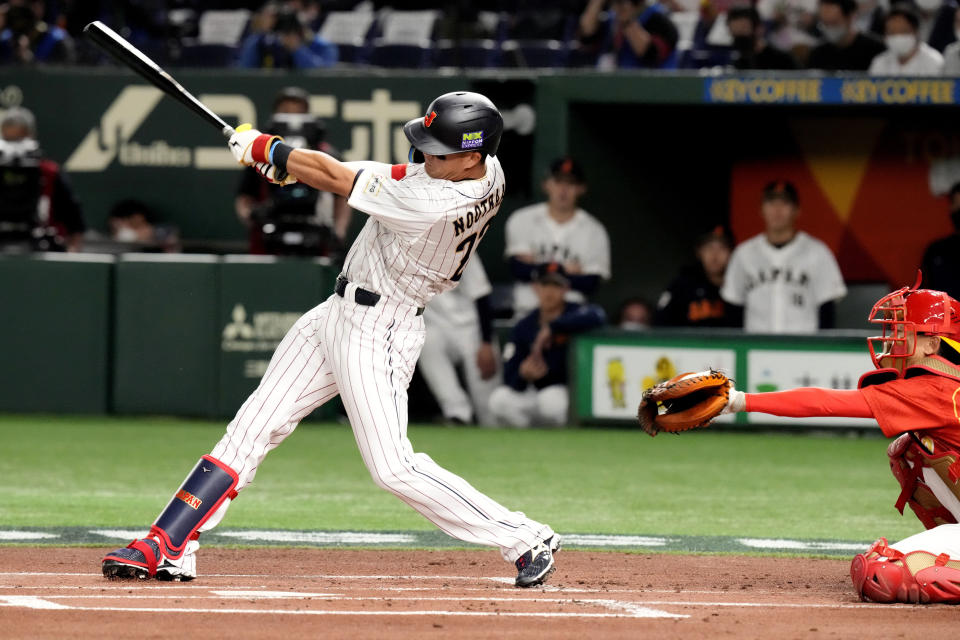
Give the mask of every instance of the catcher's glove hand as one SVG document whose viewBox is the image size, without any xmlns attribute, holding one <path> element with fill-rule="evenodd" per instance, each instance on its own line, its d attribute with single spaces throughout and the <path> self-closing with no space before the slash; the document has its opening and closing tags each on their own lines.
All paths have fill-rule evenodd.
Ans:
<svg viewBox="0 0 960 640">
<path fill-rule="evenodd" d="M 642 429 L 653 437 L 661 431 L 676 432 L 706 426 L 727 407 L 733 385 L 726 375 L 718 371 L 709 370 L 700 372 L 682 374 L 649 389 L 644 393 L 638 409 L 638 420 Z"/>
</svg>

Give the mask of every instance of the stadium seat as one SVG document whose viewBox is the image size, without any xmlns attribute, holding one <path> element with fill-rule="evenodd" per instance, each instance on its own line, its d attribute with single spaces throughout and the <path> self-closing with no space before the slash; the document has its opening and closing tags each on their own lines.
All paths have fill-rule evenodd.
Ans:
<svg viewBox="0 0 960 640">
<path fill-rule="evenodd" d="M 237 10 L 212 10 L 204 11 L 199 17 L 197 43 L 204 45 L 219 45 L 238 46 L 247 26 L 250 16 L 250 11 L 243 9 Z"/>
<path fill-rule="evenodd" d="M 372 48 L 369 62 L 374 65 L 389 68 L 422 68 L 431 66 L 433 48 L 429 41 L 420 44 L 392 43 L 386 42 L 381 39 L 377 39 Z"/>
<path fill-rule="evenodd" d="M 381 14 L 379 25 L 381 31 L 380 42 L 384 44 L 404 44 L 421 46 L 425 42 L 432 42 L 434 29 L 440 12 L 431 10 L 411 11 L 384 10 Z"/>
<path fill-rule="evenodd" d="M 322 25 L 319 32 L 320 37 L 327 41 L 337 45 L 339 53 L 339 61 L 347 63 L 364 63 L 368 59 L 371 45 L 369 41 L 371 33 L 374 28 L 375 14 L 369 11 L 331 11 L 327 16 Z"/>
<path fill-rule="evenodd" d="M 524 68 L 549 68 L 564 67 L 568 59 L 568 50 L 564 43 L 558 40 L 506 40 L 502 45 L 504 66 Z"/>
<path fill-rule="evenodd" d="M 223 44 L 189 44 L 182 47 L 174 63 L 175 66 L 184 67 L 226 67 L 235 65 L 239 47 Z"/>
<path fill-rule="evenodd" d="M 497 65 L 499 51 L 494 41 L 489 39 L 463 40 L 458 43 L 450 40 L 439 40 L 434 47 L 434 65 L 439 67 L 474 68 L 488 68 Z"/>
</svg>

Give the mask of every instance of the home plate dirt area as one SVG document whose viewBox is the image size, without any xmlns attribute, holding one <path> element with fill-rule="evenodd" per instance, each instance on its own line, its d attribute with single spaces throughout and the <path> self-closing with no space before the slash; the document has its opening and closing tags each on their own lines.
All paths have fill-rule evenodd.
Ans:
<svg viewBox="0 0 960 640">
<path fill-rule="evenodd" d="M 0 547 L 0 636 L 7 638 L 407 638 L 438 637 L 477 638 L 769 638 L 936 637 L 954 625 L 960 610 L 950 606 L 880 605 L 860 602 L 853 593 L 848 574 L 849 560 L 563 551 L 557 556 L 558 569 L 545 586 L 524 590 L 513 588 L 513 569 L 494 551 L 414 551 L 291 549 L 201 549 L 198 580 L 185 583 L 110 581 L 100 575 L 99 560 L 109 548 Z"/>
</svg>

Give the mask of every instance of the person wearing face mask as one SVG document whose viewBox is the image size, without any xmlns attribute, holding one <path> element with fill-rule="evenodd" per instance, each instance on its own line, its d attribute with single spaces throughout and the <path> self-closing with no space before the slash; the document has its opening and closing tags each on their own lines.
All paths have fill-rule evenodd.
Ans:
<svg viewBox="0 0 960 640">
<path fill-rule="evenodd" d="M 733 54 L 732 62 L 734 67 L 739 70 L 787 70 L 796 68 L 796 64 L 792 56 L 769 45 L 763 36 L 763 26 L 759 15 L 756 9 L 752 7 L 732 7 L 727 14 L 727 25 L 733 40 Z"/>
<path fill-rule="evenodd" d="M 944 63 L 943 74 L 947 76 L 960 76 L 960 10 L 957 10 L 954 15 L 953 26 L 954 33 L 956 40 L 947 46 L 943 53 Z"/>
<path fill-rule="evenodd" d="M 808 68 L 830 71 L 866 71 L 874 58 L 886 49 L 882 41 L 872 35 L 861 33 L 854 24 L 854 17 L 857 7 L 855 0 L 820 0 L 818 8 L 819 23 L 818 27 L 824 41 L 812 50 L 808 60 Z"/>
<path fill-rule="evenodd" d="M 888 50 L 874 58 L 868 71 L 872 75 L 928 76 L 940 75 L 944 64 L 943 56 L 933 48 L 921 41 L 918 36 L 920 20 L 919 15 L 913 3 L 899 2 L 892 5 L 885 20 L 885 42 Z"/>
<path fill-rule="evenodd" d="M 928 288 L 933 288 L 944 291 L 954 298 L 960 297 L 960 182 L 956 182 L 949 192 L 950 216 L 954 229 L 952 234 L 934 241 L 927 248 L 922 259 L 923 287 Z"/>
</svg>

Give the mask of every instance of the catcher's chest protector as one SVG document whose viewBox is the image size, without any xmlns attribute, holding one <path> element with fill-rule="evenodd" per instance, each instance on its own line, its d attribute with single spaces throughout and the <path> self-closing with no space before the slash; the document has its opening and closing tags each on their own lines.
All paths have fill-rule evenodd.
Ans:
<svg viewBox="0 0 960 640">
<path fill-rule="evenodd" d="M 928 437 L 923 437 L 923 445 L 919 444 L 911 434 L 903 434 L 888 446 L 891 470 L 903 489 L 895 505 L 902 515 L 904 507 L 907 503 L 928 530 L 940 525 L 958 523 L 957 517 L 960 513 L 960 454 L 955 451 L 938 448 L 939 443 Z M 931 469 L 942 482 L 943 487 L 932 488 L 923 478 L 925 469 Z"/>
</svg>

